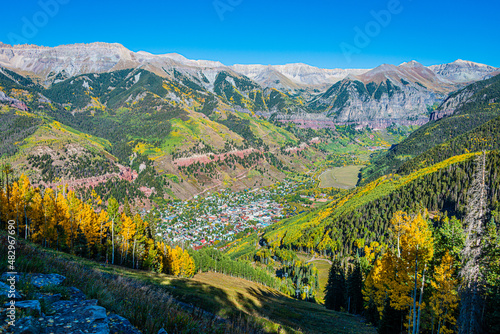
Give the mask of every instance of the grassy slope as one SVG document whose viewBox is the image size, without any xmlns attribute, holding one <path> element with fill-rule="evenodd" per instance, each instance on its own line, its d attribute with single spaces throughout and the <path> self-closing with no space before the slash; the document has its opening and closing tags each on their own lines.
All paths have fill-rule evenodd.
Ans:
<svg viewBox="0 0 500 334">
<path fill-rule="evenodd" d="M 192 279 L 177 278 L 172 276 L 102 264 L 56 251 L 37 247 L 39 252 L 54 258 L 63 259 L 67 263 L 73 262 L 103 273 L 114 274 L 158 287 L 162 287 L 177 300 L 199 307 L 207 311 L 223 317 L 235 316 L 242 312 L 255 318 L 257 323 L 261 323 L 267 332 L 276 333 L 280 327 L 288 333 L 375 333 L 374 328 L 361 322 L 359 317 L 327 310 L 323 306 L 290 298 L 275 290 L 253 282 L 216 273 L 204 273 L 198 274 Z M 109 292 L 91 290 L 85 291 L 85 287 L 79 287 L 92 298 L 98 298 L 101 305 L 110 308 L 106 303 L 112 301 L 106 300 L 100 300 L 99 296 L 109 296 Z M 20 256 L 19 264 L 32 260 L 25 259 Z M 57 266 L 52 266 L 50 272 L 57 272 Z M 58 272 L 61 274 L 70 277 L 72 273 Z"/>
<path fill-rule="evenodd" d="M 283 144 L 288 141 L 297 142 L 298 140 L 294 135 L 284 129 L 276 126 L 266 120 L 252 117 L 248 114 L 242 113 L 237 113 L 240 118 L 250 120 L 250 127 L 252 131 L 256 136 L 261 138 L 271 146 L 279 146 Z"/>
</svg>

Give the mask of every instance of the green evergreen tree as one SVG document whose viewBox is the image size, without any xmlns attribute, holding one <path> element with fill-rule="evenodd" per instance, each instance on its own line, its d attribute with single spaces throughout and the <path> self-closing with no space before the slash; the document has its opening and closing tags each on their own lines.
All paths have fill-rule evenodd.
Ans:
<svg viewBox="0 0 500 334">
<path fill-rule="evenodd" d="M 380 325 L 378 329 L 378 334 L 394 334 L 401 333 L 403 330 L 402 326 L 403 322 L 403 313 L 393 308 L 390 304 L 390 300 L 388 298 L 385 303 L 382 317 L 380 321 Z"/>
<path fill-rule="evenodd" d="M 363 294 L 362 296 L 363 279 L 360 264 L 358 260 L 357 260 L 354 265 L 348 276 L 347 281 L 347 296 L 348 312 L 355 314 L 360 314 L 363 310 Z"/>
<path fill-rule="evenodd" d="M 334 261 L 330 269 L 328 281 L 327 285 L 325 289 L 325 307 L 336 311 L 340 311 L 341 309 L 346 307 L 345 289 L 346 285 L 344 272 L 342 268 L 341 264 L 339 260 L 334 260 Z"/>
</svg>

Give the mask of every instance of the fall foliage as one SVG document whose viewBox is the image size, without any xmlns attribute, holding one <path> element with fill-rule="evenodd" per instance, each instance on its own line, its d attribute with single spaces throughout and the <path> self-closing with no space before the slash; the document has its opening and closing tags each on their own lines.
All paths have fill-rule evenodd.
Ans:
<svg viewBox="0 0 500 334">
<path fill-rule="evenodd" d="M 18 236 L 46 246 L 81 256 L 111 263 L 152 270 L 164 268 L 165 272 L 177 276 L 189 277 L 194 275 L 195 269 L 193 260 L 186 250 L 179 247 L 171 248 L 167 245 L 155 243 L 150 223 L 138 214 L 133 215 L 126 201 L 123 211 L 119 212 L 120 204 L 113 198 L 109 199 L 107 209 L 100 198 L 93 190 L 88 201 L 81 200 L 75 192 L 62 187 L 56 189 L 32 187 L 28 178 L 23 174 L 17 181 L 7 183 L 0 190 L 0 217 L 5 228 L 7 221 L 15 221 Z"/>
</svg>

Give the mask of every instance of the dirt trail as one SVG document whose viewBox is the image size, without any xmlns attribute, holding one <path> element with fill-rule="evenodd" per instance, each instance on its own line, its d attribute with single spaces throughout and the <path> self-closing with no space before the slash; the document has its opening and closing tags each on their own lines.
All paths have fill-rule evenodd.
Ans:
<svg viewBox="0 0 500 334">
<path fill-rule="evenodd" d="M 314 261 L 325 261 L 331 265 L 332 265 L 332 261 L 331 261 L 327 259 L 319 258 L 315 258 L 315 256 L 314 256 L 309 260 L 305 262 L 308 263 Z"/>
</svg>

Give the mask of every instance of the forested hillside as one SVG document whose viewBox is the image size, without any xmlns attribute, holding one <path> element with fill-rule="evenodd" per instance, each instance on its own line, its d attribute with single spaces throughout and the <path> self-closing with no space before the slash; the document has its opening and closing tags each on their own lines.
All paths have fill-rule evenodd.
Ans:
<svg viewBox="0 0 500 334">
<path fill-rule="evenodd" d="M 467 154 L 451 158 L 443 162 L 402 177 L 395 175 L 385 176 L 365 186 L 353 190 L 348 194 L 315 211 L 284 220 L 267 229 L 263 236 L 271 251 L 269 256 L 273 256 L 273 249 L 291 249 L 322 254 L 350 254 L 373 241 L 384 242 L 389 237 L 388 228 L 393 214 L 398 210 L 413 211 L 419 208 L 426 208 L 432 212 L 447 212 L 451 216 L 464 217 L 464 203 L 472 175 L 474 154 Z M 489 186 L 489 202 L 493 209 L 496 213 L 500 194 L 497 171 L 500 163 L 500 154 L 496 151 L 488 154 L 487 165 L 487 178 Z M 238 243 L 228 252 L 242 255 L 238 250 L 245 243 Z"/>
<path fill-rule="evenodd" d="M 453 156 L 464 154 L 471 152 L 478 152 L 484 150 L 496 150 L 500 149 L 500 116 L 481 125 L 474 129 L 434 147 L 419 155 L 412 159 L 405 162 L 398 168 L 397 173 L 405 175 L 417 170 L 434 164 L 447 159 Z"/>
<path fill-rule="evenodd" d="M 462 135 L 461 141 L 469 140 L 465 134 L 492 120 L 500 115 L 500 74 L 493 78 L 475 83 L 449 96 L 437 110 L 440 111 L 450 107 L 453 114 L 435 121 L 431 121 L 414 132 L 409 137 L 393 147 L 386 153 L 382 153 L 372 161 L 372 165 L 363 171 L 363 183 L 370 182 L 385 174 L 396 173 L 401 165 L 411 159 L 432 149 L 436 146 L 447 142 Z M 491 133 L 483 133 L 490 130 L 483 128 L 477 130 L 486 137 L 478 138 L 479 134 L 471 134 L 472 138 L 470 143 L 464 143 L 462 152 L 454 147 L 454 153 L 459 154 L 470 148 L 476 151 L 483 149 L 487 150 L 496 148 L 496 139 L 491 144 L 486 140 L 492 137 L 496 137 L 494 130 L 490 126 Z M 433 162 L 440 162 L 441 157 L 446 158 L 452 155 L 439 155 L 433 157 Z M 458 140 L 449 145 L 457 145 Z M 479 139 L 479 143 L 474 141 Z"/>
</svg>

